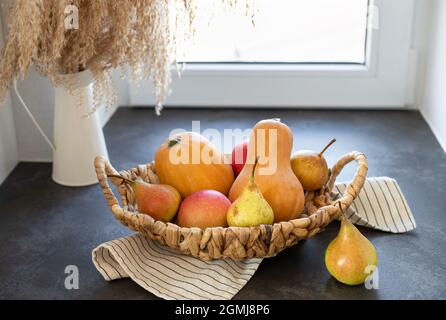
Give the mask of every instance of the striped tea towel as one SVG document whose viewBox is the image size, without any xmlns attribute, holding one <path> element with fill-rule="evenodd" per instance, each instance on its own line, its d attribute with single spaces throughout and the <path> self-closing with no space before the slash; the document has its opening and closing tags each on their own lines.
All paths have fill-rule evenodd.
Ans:
<svg viewBox="0 0 446 320">
<path fill-rule="evenodd" d="M 244 261 L 234 261 L 229 259 L 206 262 L 190 256 L 184 255 L 136 233 L 130 236 L 104 243 L 93 250 L 92 255 L 93 262 L 98 270 L 107 281 L 129 277 L 145 289 L 159 297 L 166 299 L 182 299 L 186 300 L 211 299 L 232 299 L 235 295 L 252 277 L 263 259 L 252 259 Z M 393 233 L 401 233 L 415 229 L 416 223 L 408 205 L 396 181 L 386 177 L 367 179 L 363 189 L 346 214 L 352 222 L 359 225 Z M 343 193 L 348 183 L 338 183 L 334 191 L 336 197 Z"/>
<path fill-rule="evenodd" d="M 380 177 L 376 178 L 368 178 L 365 183 L 363 188 L 359 195 L 354 201 L 347 212 L 347 217 L 355 224 L 387 232 L 398 233 L 402 233 L 410 231 L 416 228 L 416 222 L 405 198 L 404 197 L 398 184 L 394 179 L 386 177 Z M 348 183 L 337 183 L 335 189 L 338 193 L 343 194 Z"/>
<path fill-rule="evenodd" d="M 189 256 L 180 253 L 138 234 L 104 243 L 93 250 L 92 255 L 93 262 L 98 270 L 107 281 L 129 277 L 145 289 L 159 297 L 171 300 L 206 300 L 211 299 L 228 300 L 233 298 L 242 287 L 246 284 L 256 271 L 262 259 L 252 259 L 244 261 L 235 261 L 228 259 L 221 260 L 205 261 Z"/>
</svg>

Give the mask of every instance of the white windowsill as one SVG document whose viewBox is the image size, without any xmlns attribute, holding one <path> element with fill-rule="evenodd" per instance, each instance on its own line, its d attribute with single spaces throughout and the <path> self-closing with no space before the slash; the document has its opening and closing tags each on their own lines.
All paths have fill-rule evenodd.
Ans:
<svg viewBox="0 0 446 320">
<path fill-rule="evenodd" d="M 232 76 L 284 76 L 296 75 L 309 76 L 357 76 L 359 75 L 368 76 L 372 75 L 370 66 L 359 64 L 341 64 L 335 63 L 331 64 L 325 63 L 313 64 L 291 63 L 287 64 L 251 63 L 186 63 L 183 71 L 180 77 L 186 77 L 213 76 L 217 77 Z M 178 77 L 178 73 L 174 72 L 173 74 L 176 79 Z M 176 71 L 176 66 L 172 69 Z"/>
</svg>

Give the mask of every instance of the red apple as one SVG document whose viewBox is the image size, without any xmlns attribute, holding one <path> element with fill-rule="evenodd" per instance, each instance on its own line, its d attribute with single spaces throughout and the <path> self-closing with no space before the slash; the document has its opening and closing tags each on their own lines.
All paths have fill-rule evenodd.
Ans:
<svg viewBox="0 0 446 320">
<path fill-rule="evenodd" d="M 198 227 L 204 229 L 208 227 L 216 227 L 220 226 L 223 227 L 227 226 L 226 212 L 231 204 L 230 200 L 223 194 L 217 191 L 211 190 L 201 190 L 190 195 L 184 199 L 180 206 L 177 222 L 180 227 Z"/>
<path fill-rule="evenodd" d="M 246 162 L 247 156 L 247 152 L 248 142 L 246 139 L 245 141 L 235 146 L 232 152 L 232 166 L 234 173 L 235 177 L 237 177 L 242 170 Z"/>
</svg>

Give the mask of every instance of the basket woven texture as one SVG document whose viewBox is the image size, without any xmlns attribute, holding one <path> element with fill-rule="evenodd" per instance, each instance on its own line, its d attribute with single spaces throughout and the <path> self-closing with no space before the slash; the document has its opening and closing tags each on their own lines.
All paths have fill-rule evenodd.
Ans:
<svg viewBox="0 0 446 320">
<path fill-rule="evenodd" d="M 139 213 L 136 208 L 134 193 L 131 187 L 125 184 L 119 178 L 107 178 L 108 174 L 121 176 L 132 180 L 140 177 L 145 181 L 151 183 L 159 183 L 159 179 L 153 169 L 153 164 L 141 165 L 131 169 L 117 172 L 107 160 L 101 157 L 95 158 L 95 166 L 100 186 L 111 210 L 115 216 L 123 225 L 152 239 L 186 254 L 205 260 L 228 258 L 238 260 L 242 259 L 271 257 L 288 247 L 295 245 L 299 241 L 309 238 L 317 234 L 333 220 L 341 214 L 340 204 L 345 211 L 358 195 L 364 184 L 368 168 L 366 156 L 362 153 L 355 151 L 343 156 L 331 169 L 329 179 L 325 187 L 316 192 L 306 192 L 306 208 L 304 214 L 296 219 L 271 225 L 262 225 L 254 227 L 216 227 L 203 230 L 199 228 L 184 228 L 172 223 L 165 223 L 161 221 L 156 221 L 148 215 Z M 336 178 L 347 163 L 355 160 L 358 166 L 354 178 L 347 187 L 343 195 L 335 200 L 332 193 Z M 117 187 L 121 200 L 120 205 L 109 184 L 108 179 Z"/>
</svg>

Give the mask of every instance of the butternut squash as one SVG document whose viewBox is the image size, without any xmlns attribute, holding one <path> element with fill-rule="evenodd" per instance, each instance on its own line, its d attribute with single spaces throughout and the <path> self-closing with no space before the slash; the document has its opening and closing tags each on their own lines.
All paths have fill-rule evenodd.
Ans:
<svg viewBox="0 0 446 320">
<path fill-rule="evenodd" d="M 247 156 L 247 160 L 246 164 L 233 184 L 229 193 L 229 197 L 231 201 L 235 201 L 239 196 L 244 188 L 247 184 L 256 158 L 259 157 L 258 167 L 255 172 L 255 181 L 264 197 L 272 208 L 274 212 L 274 222 L 286 221 L 297 218 L 303 212 L 305 200 L 304 192 L 301 184 L 293 172 L 290 164 L 290 160 L 293 143 L 293 135 L 290 128 L 276 119 L 271 119 L 261 121 L 256 124 L 252 131 L 248 146 Z"/>
</svg>

